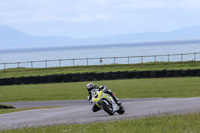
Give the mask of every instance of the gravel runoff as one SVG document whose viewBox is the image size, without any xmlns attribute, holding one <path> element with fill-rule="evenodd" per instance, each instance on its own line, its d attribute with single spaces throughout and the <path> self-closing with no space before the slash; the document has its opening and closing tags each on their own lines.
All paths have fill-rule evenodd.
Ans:
<svg viewBox="0 0 200 133">
<path fill-rule="evenodd" d="M 138 99 L 121 99 L 122 104 L 126 110 L 125 114 L 121 115 L 116 113 L 112 116 L 109 115 L 102 110 L 96 113 L 92 112 L 90 103 L 86 100 L 62 101 L 54 101 L 32 102 L 21 102 L 9 103 L 18 108 L 26 107 L 51 106 L 65 106 L 58 108 L 36 109 L 10 113 L 4 114 L 0 114 L 0 130 L 10 128 L 18 128 L 36 126 L 43 126 L 59 124 L 87 123 L 106 121 L 135 118 L 142 117 L 158 115 L 173 114 L 180 114 L 198 112 L 200 111 L 200 97 L 195 97 L 193 98 L 156 98 L 150 99 L 152 98 Z"/>
</svg>

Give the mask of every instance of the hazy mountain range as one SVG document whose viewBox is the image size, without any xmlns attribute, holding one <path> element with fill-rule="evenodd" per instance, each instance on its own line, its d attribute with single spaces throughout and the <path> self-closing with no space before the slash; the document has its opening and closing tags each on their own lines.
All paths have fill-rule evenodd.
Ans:
<svg viewBox="0 0 200 133">
<path fill-rule="evenodd" d="M 200 25 L 197 26 L 180 29 L 168 32 L 151 32 L 139 33 L 129 34 L 113 35 L 101 37 L 92 38 L 84 39 L 78 39 L 72 38 L 65 36 L 48 36 L 44 37 L 34 36 L 26 34 L 8 26 L 4 25 L 5 26 L 0 26 L 0 49 L 22 48 L 42 47 L 63 46 L 70 46 L 97 45 L 115 43 L 133 43 L 140 42 L 140 44 L 150 42 L 156 42 L 165 41 L 169 42 L 170 41 L 179 40 L 182 42 L 189 40 L 195 40 L 200 42 Z"/>
</svg>

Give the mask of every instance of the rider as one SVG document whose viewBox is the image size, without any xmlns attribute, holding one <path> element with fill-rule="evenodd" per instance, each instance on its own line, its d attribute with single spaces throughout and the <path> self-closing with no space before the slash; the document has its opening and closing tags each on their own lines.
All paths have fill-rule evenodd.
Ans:
<svg viewBox="0 0 200 133">
<path fill-rule="evenodd" d="M 91 90 L 95 89 L 104 90 L 102 91 L 110 95 L 111 97 L 112 95 L 112 97 L 116 103 L 116 104 L 121 105 L 121 103 L 120 103 L 118 98 L 116 98 L 116 97 L 112 92 L 111 90 L 107 90 L 106 86 L 102 85 L 104 86 L 101 86 L 97 87 L 99 86 L 92 84 L 94 83 L 88 83 L 87 86 L 88 93 L 87 96 L 89 101 L 91 102 L 92 97 L 91 94 Z M 93 109 L 91 109 L 95 112 L 101 109 L 94 104 Z"/>
</svg>

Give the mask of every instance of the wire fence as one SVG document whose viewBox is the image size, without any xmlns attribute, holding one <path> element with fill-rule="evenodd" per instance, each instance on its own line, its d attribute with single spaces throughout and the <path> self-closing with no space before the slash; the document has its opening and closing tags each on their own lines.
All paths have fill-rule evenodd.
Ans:
<svg viewBox="0 0 200 133">
<path fill-rule="evenodd" d="M 135 56 L 117 57 L 113 57 L 93 58 L 80 58 L 68 59 L 48 60 L 34 61 L 20 62 L 0 63 L 0 70 L 4 70 L 12 68 L 44 68 L 57 67 L 76 66 L 82 66 L 97 65 L 116 64 L 135 64 L 139 63 L 158 62 L 172 62 L 195 61 L 200 61 L 200 52 L 196 52 L 194 53 L 174 54 L 161 55 L 157 55 L 139 56 Z"/>
</svg>

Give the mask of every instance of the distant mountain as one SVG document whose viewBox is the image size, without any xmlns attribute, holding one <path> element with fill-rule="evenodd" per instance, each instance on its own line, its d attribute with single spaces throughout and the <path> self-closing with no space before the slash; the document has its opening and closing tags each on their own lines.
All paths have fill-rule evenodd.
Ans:
<svg viewBox="0 0 200 133">
<path fill-rule="evenodd" d="M 34 36 L 28 35 L 24 33 L 14 29 L 8 26 L 4 25 L 5 26 L 0 26 L 0 43 L 1 49 L 4 48 L 23 48 L 40 47 L 46 47 L 59 45 L 63 46 L 62 45 L 70 44 L 70 43 L 75 41 L 77 39 L 69 38 L 71 37 L 59 36 L 50 36 L 44 37 Z"/>
<path fill-rule="evenodd" d="M 100 38 L 96 38 L 92 40 L 99 40 L 97 41 L 105 40 L 109 41 L 124 42 L 138 42 L 155 41 L 162 41 L 183 40 L 200 39 L 200 25 L 196 26 L 181 29 L 175 30 L 168 32 L 151 32 L 137 33 L 131 34 L 113 35 Z"/>
<path fill-rule="evenodd" d="M 128 43 L 145 42 L 150 42 L 157 41 L 155 42 L 163 41 L 184 40 L 189 40 L 196 39 L 200 40 L 200 25 L 197 26 L 180 29 L 169 32 L 149 32 L 139 33 L 129 34 L 113 35 L 101 37 L 84 39 L 76 39 L 64 36 L 45 36 L 47 37 L 32 36 L 19 31 L 8 26 L 4 25 L 5 26 L 0 26 L 0 49 L 21 48 L 45 47 L 60 46 L 68 46 L 89 45 L 105 44 L 116 43 Z"/>
</svg>

